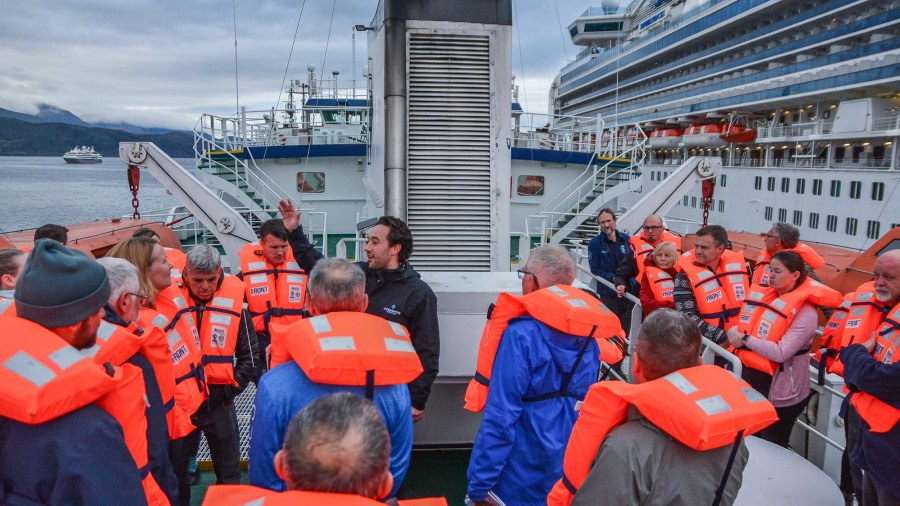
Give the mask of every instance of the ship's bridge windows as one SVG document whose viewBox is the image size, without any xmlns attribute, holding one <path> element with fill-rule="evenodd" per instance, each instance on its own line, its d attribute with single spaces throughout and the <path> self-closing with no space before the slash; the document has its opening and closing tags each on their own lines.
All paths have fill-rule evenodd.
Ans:
<svg viewBox="0 0 900 506">
<path fill-rule="evenodd" d="M 781 192 L 786 193 L 788 193 L 790 189 L 790 178 L 785 177 L 781 179 Z"/>
<path fill-rule="evenodd" d="M 754 189 L 757 190 L 761 190 L 762 186 L 762 176 L 755 176 L 754 181 Z"/>
<path fill-rule="evenodd" d="M 840 197 L 841 187 L 841 180 L 831 180 L 830 191 L 830 196 L 835 197 Z"/>
<path fill-rule="evenodd" d="M 860 198 L 862 182 L 858 181 L 851 181 L 850 188 L 850 199 L 858 199 Z"/>
<path fill-rule="evenodd" d="M 620 31 L 623 29 L 623 22 L 595 22 L 591 23 L 585 23 L 584 28 L 584 33 L 595 32 Z"/>
<path fill-rule="evenodd" d="M 786 222 L 787 218 L 787 210 L 784 208 L 779 208 L 778 211 L 778 220 L 776 221 L 782 222 Z"/>
<path fill-rule="evenodd" d="M 297 172 L 297 191 L 300 193 L 324 193 L 325 189 L 325 172 Z"/>
<path fill-rule="evenodd" d="M 826 223 L 826 227 L 827 231 L 832 232 L 836 232 L 837 222 L 837 216 L 835 215 L 827 215 Z"/>
<path fill-rule="evenodd" d="M 870 220 L 867 223 L 867 231 L 866 236 L 870 239 L 878 239 L 880 236 L 880 221 Z"/>
<path fill-rule="evenodd" d="M 799 194 L 804 194 L 805 192 L 805 179 L 799 177 L 796 181 L 796 193 Z"/>
<path fill-rule="evenodd" d="M 823 184 L 821 179 L 813 179 L 813 184 L 812 191 L 813 195 L 817 195 L 817 196 L 822 194 L 822 188 Z"/>
<path fill-rule="evenodd" d="M 883 201 L 884 187 L 885 186 L 883 182 L 873 182 L 872 185 L 872 189 L 871 196 L 872 200 L 879 201 Z"/>
<path fill-rule="evenodd" d="M 544 187 L 545 183 L 544 176 L 532 175 L 519 175 L 517 182 L 517 194 L 521 196 L 544 196 Z"/>
<path fill-rule="evenodd" d="M 808 220 L 808 224 L 809 228 L 814 229 L 818 229 L 819 221 L 819 213 L 814 212 L 809 214 Z"/>
<path fill-rule="evenodd" d="M 802 211 L 796 209 L 793 213 L 793 217 L 792 222 L 794 225 L 798 227 L 802 225 L 802 219 L 803 215 Z"/>
<path fill-rule="evenodd" d="M 767 221 L 771 221 L 773 216 L 773 207 L 769 206 L 766 206 L 764 210 L 764 219 Z"/>
<path fill-rule="evenodd" d="M 855 236 L 857 232 L 858 219 L 849 217 L 846 219 L 845 232 L 848 235 Z"/>
</svg>

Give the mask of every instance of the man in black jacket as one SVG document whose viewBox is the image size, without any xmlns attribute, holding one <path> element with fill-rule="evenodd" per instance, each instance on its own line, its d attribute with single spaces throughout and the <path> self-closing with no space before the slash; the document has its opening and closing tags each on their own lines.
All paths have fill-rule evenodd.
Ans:
<svg viewBox="0 0 900 506">
<path fill-rule="evenodd" d="M 404 325 L 410 333 L 412 341 L 424 370 L 420 376 L 409 384 L 412 404 L 413 422 L 423 419 L 425 407 L 432 385 L 438 374 L 440 343 L 436 296 L 428 285 L 407 261 L 413 251 L 413 237 L 406 223 L 397 218 L 386 216 L 380 218 L 369 232 L 366 247 L 367 262 L 356 262 L 366 274 L 366 292 L 369 302 L 366 312 Z M 299 224 L 300 215 L 291 202 L 281 201 L 279 206 L 295 258 L 303 270 L 310 272 L 315 263 L 322 255 L 311 246 Z"/>
</svg>

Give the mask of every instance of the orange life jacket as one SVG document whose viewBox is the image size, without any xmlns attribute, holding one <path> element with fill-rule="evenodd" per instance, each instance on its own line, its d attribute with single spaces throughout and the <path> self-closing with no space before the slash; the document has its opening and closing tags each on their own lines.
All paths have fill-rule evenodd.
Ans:
<svg viewBox="0 0 900 506">
<path fill-rule="evenodd" d="M 745 261 L 742 254 L 727 249 L 722 252 L 715 274 L 707 266 L 693 261 L 693 256 L 682 256 L 676 264 L 676 269 L 685 272 L 691 284 L 697 306 L 698 316 L 709 324 L 726 331 L 737 324 L 737 318 L 750 285 L 745 266 Z"/>
<path fill-rule="evenodd" d="M 374 386 L 407 384 L 422 374 L 423 369 L 405 327 L 377 316 L 359 312 L 334 312 L 297 321 L 289 325 L 272 324 L 271 328 L 272 346 L 283 351 L 300 366 L 312 382 L 336 385 L 366 386 L 369 394 Z M 280 364 L 273 361 L 272 367 Z M 279 358 L 286 355 L 279 353 Z"/>
<path fill-rule="evenodd" d="M 793 290 L 780 296 L 774 288 L 753 285 L 740 313 L 738 327 L 739 332 L 773 342 L 779 342 L 790 326 L 797 313 L 807 302 L 820 306 L 832 307 L 840 304 L 842 298 L 840 293 L 808 277 L 807 279 Z M 733 350 L 745 366 L 773 375 L 781 364 L 768 359 L 756 352 L 747 348 L 740 348 Z M 802 350 L 797 354 L 805 354 L 809 352 L 809 348 Z"/>
<path fill-rule="evenodd" d="M 246 298 L 256 331 L 268 331 L 270 323 L 289 324 L 300 319 L 305 300 L 307 277 L 294 258 L 292 251 L 288 249 L 284 263 L 280 266 L 276 267 L 267 262 L 259 242 L 245 244 L 239 251 L 242 277 L 246 285 Z"/>
<path fill-rule="evenodd" d="M 583 404 L 566 449 L 562 479 L 555 484 L 548 497 L 548 505 L 568 504 L 589 473 L 597 453 L 607 435 L 617 426 L 626 423 L 629 405 L 633 406 L 650 422 L 681 443 L 697 451 L 705 451 L 729 445 L 764 428 L 778 419 L 775 409 L 765 398 L 746 383 L 718 366 L 703 365 L 677 371 L 659 379 L 640 384 L 631 384 L 615 381 L 598 382 L 591 387 Z"/>
<path fill-rule="evenodd" d="M 504 332 L 512 319 L 527 315 L 556 330 L 577 337 L 593 337 L 600 347 L 600 359 L 609 364 L 614 364 L 623 359 L 623 331 L 617 316 L 610 311 L 595 297 L 581 289 L 568 285 L 555 285 L 523 296 L 501 293 L 488 312 L 488 320 L 484 328 L 479 347 L 475 376 L 469 383 L 465 396 L 465 409 L 475 412 L 483 410 L 487 398 L 490 379 L 495 356 Z M 568 392 L 559 392 L 564 396 Z"/>
<path fill-rule="evenodd" d="M 0 416 L 28 424 L 40 424 L 54 419 L 95 402 L 120 384 L 123 376 L 121 369 L 97 364 L 53 333 L 29 320 L 7 315 L 0 315 L 0 378 Z"/>
<path fill-rule="evenodd" d="M 15 299 L 13 298 L 8 298 L 0 297 L 0 315 L 5 314 L 12 316 L 16 316 Z"/>
<path fill-rule="evenodd" d="M 187 310 L 197 315 L 196 319 L 200 322 L 199 335 L 199 345 L 206 382 L 211 385 L 238 385 L 234 378 L 233 362 L 239 333 L 244 300 L 245 284 L 235 276 L 226 275 L 211 299 L 204 307 L 194 301 L 186 286 L 181 292 L 188 305 Z M 186 315 L 179 310 L 180 315 Z"/>
<path fill-rule="evenodd" d="M 770 271 L 769 264 L 772 256 L 767 250 L 763 249 L 757 258 L 755 267 L 754 267 L 751 282 L 753 285 L 769 286 Z M 813 249 L 800 241 L 794 248 L 788 248 L 784 251 L 792 251 L 798 253 L 806 264 L 807 264 L 813 269 L 817 269 L 825 265 L 825 260 Z"/>
<path fill-rule="evenodd" d="M 141 369 L 130 364 L 113 366 L 109 361 L 98 363 L 36 323 L 16 317 L 0 316 L 0 332 L 5 338 L 0 341 L 0 404 L 0 415 L 26 424 L 40 424 L 57 418 L 94 402 L 112 415 L 123 428 L 125 444 L 140 471 L 145 494 L 150 504 L 168 504 L 167 498 L 149 471 L 147 456 L 145 387 Z"/>
<path fill-rule="evenodd" d="M 183 279 L 183 273 L 186 263 L 186 256 L 184 252 L 174 248 L 164 247 L 166 258 L 171 267 L 170 274 L 174 284 L 181 288 L 184 284 Z"/>
<path fill-rule="evenodd" d="M 866 342 L 882 323 L 886 314 L 891 309 L 886 304 L 878 301 L 875 294 L 874 282 L 868 282 L 860 286 L 854 294 L 850 304 L 848 315 L 840 336 L 840 343 L 838 351 L 853 344 Z M 828 371 L 843 376 L 844 367 L 838 354 Z"/>
<path fill-rule="evenodd" d="M 840 349 L 840 345 L 842 338 L 842 334 L 846 325 L 852 300 L 856 292 L 850 292 L 845 295 L 839 307 L 835 308 L 834 311 L 824 327 L 820 347 L 813 355 L 813 358 L 818 361 L 818 385 L 824 385 L 825 371 L 833 372 L 833 367 Z"/>
<path fill-rule="evenodd" d="M 677 236 L 666 230 L 662 232 L 659 240 L 654 244 L 650 243 L 644 238 L 643 233 L 630 236 L 629 243 L 634 252 L 637 269 L 636 279 L 639 284 L 642 281 L 645 269 L 645 260 L 649 254 L 651 254 L 657 245 L 663 242 L 673 242 L 679 254 L 682 252 L 682 248 L 681 237 Z"/>
<path fill-rule="evenodd" d="M 861 418 L 869 424 L 871 432 L 880 433 L 886 433 L 893 429 L 900 420 L 900 410 L 864 392 L 856 392 L 851 397 L 851 402 L 858 412 Z M 888 364 L 893 364 L 893 359 L 900 351 L 900 303 L 893 307 L 876 332 L 876 343 L 872 354 L 876 360 Z"/>
<path fill-rule="evenodd" d="M 673 294 L 674 284 L 674 279 L 668 272 L 655 266 L 647 265 L 645 268 L 645 273 L 650 284 L 655 301 L 665 301 L 674 302 Z"/>
<path fill-rule="evenodd" d="M 145 381 L 142 369 L 126 362 L 137 353 L 143 354 L 146 336 L 139 336 L 122 327 L 103 321 L 98 329 L 96 345 L 81 352 L 92 357 L 97 364 L 109 363 L 122 368 L 124 375 L 123 380 L 119 387 L 99 399 L 97 404 L 110 413 L 122 426 L 126 445 L 141 474 L 143 488 L 149 504 L 169 505 L 167 497 L 149 471 L 147 430 L 148 422 L 146 416 L 147 398 Z M 152 364 L 159 360 L 158 349 L 151 345 L 147 347 L 150 351 L 150 356 L 146 358 Z M 163 348 L 162 360 L 168 361 Z"/>
<path fill-rule="evenodd" d="M 203 504 L 213 506 L 238 506 L 252 504 L 279 506 L 307 505 L 312 506 L 328 506 L 332 505 L 345 506 L 378 506 L 384 503 L 357 495 L 325 492 L 317 492 L 293 490 L 283 492 L 279 492 L 247 485 L 215 485 L 208 488 Z M 398 501 L 400 506 L 447 506 L 446 498 L 429 498 L 405 500 Z"/>
<path fill-rule="evenodd" d="M 178 439 L 191 433 L 195 428 L 190 418 L 207 397 L 206 384 L 196 378 L 201 377 L 197 372 L 201 360 L 201 356 L 190 335 L 181 336 L 188 323 L 182 319 L 180 329 L 174 326 L 165 331 L 171 321 L 163 315 L 149 308 L 141 308 L 138 321 L 142 328 L 163 333 L 166 344 L 166 358 L 172 373 L 165 388 L 171 388 L 173 405 L 170 409 L 167 403 L 166 414 L 170 440 Z M 170 301 L 162 301 L 163 306 L 175 305 Z M 161 303 L 158 296 L 157 304 Z M 164 385 L 160 384 L 161 392 Z"/>
</svg>

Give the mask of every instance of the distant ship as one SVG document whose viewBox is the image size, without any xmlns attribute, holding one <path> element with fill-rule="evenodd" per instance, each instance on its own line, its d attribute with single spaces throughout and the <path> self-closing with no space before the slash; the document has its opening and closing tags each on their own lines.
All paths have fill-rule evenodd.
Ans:
<svg viewBox="0 0 900 506">
<path fill-rule="evenodd" d="M 73 164 L 85 164 L 102 163 L 103 159 L 102 155 L 95 151 L 93 147 L 83 146 L 79 147 L 77 146 L 64 154 L 63 157 L 66 163 Z"/>
</svg>

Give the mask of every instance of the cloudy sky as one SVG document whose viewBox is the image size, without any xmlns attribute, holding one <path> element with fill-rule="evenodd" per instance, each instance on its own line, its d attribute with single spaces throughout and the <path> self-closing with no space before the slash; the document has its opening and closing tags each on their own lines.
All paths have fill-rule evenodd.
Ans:
<svg viewBox="0 0 900 506">
<path fill-rule="evenodd" d="M 235 111 L 235 11 L 240 102 L 249 110 L 260 110 L 275 106 L 286 67 L 288 78 L 305 80 L 309 62 L 328 72 L 336 68 L 349 80 L 352 69 L 351 32 L 353 25 L 370 23 L 378 0 L 154 0 L 81 0 L 73 1 L 29 0 L 4 2 L 0 23 L 0 107 L 27 113 L 37 112 L 36 104 L 45 103 L 67 109 L 88 122 L 109 121 L 190 130 L 202 112 L 227 115 Z M 546 113 L 549 84 L 561 66 L 579 51 L 568 38 L 566 26 L 594 2 L 578 0 L 514 0 L 513 71 L 520 86 L 520 100 L 529 112 Z M 357 37 L 357 73 L 361 73 L 366 54 L 364 37 Z M 299 18 L 299 30 L 290 60 L 289 55 Z"/>
</svg>

